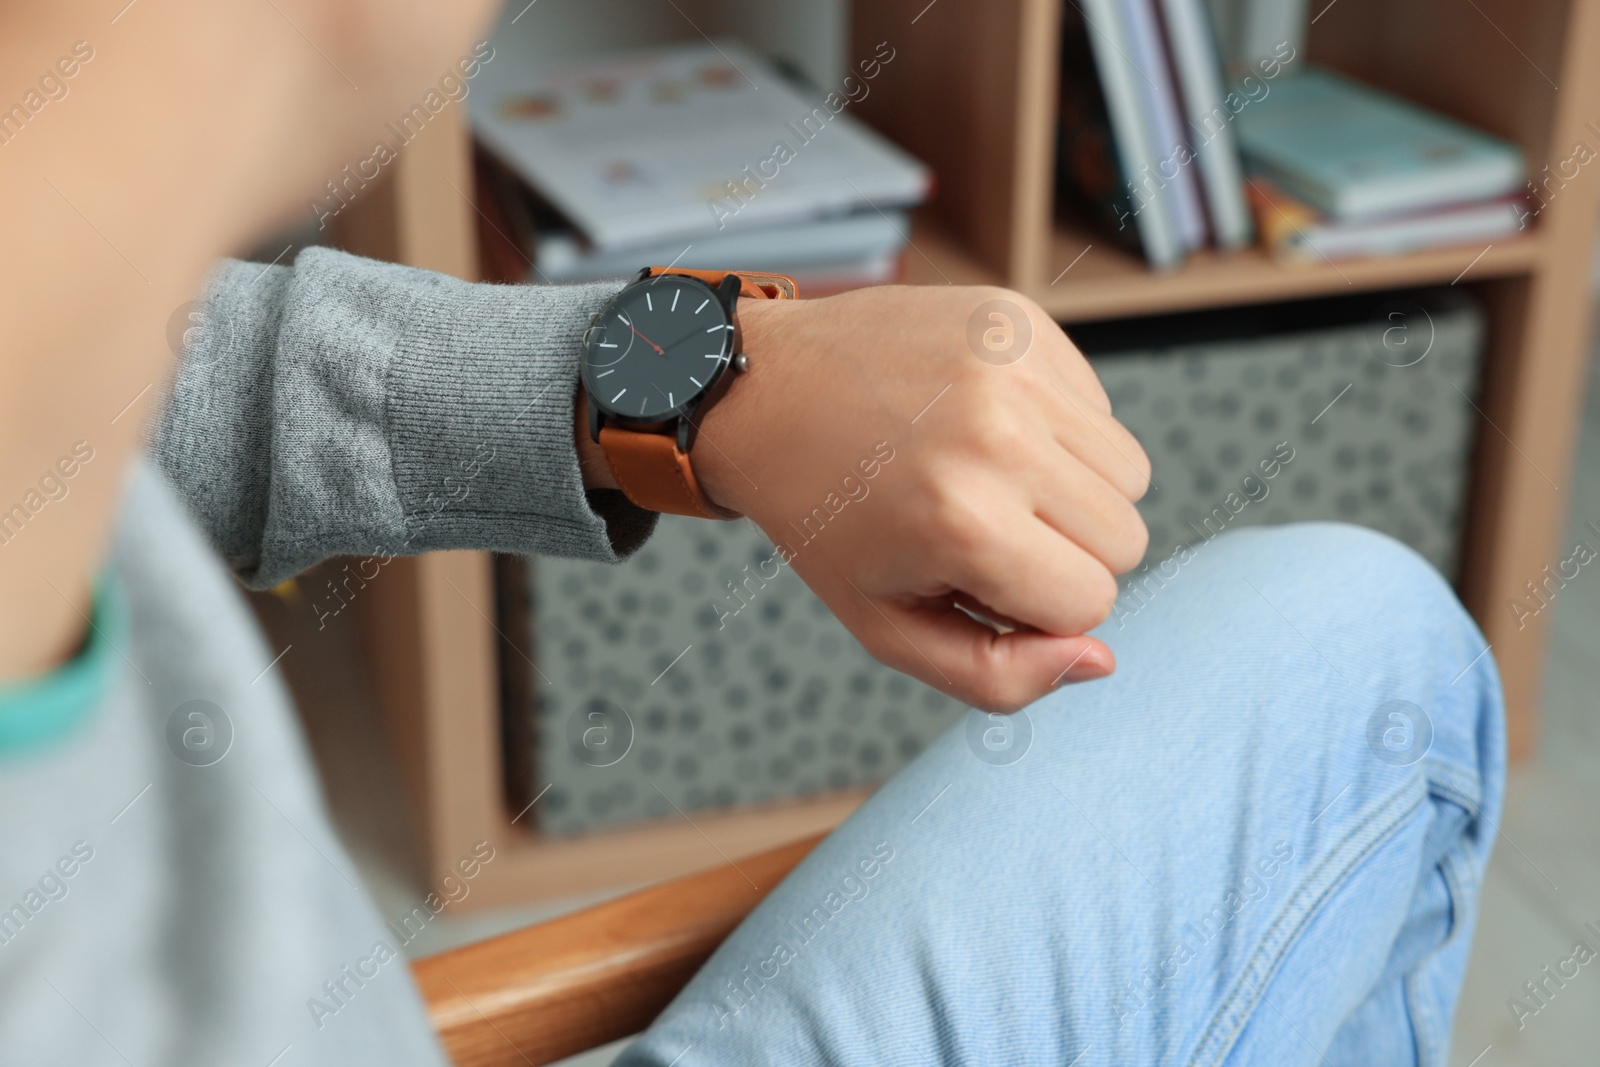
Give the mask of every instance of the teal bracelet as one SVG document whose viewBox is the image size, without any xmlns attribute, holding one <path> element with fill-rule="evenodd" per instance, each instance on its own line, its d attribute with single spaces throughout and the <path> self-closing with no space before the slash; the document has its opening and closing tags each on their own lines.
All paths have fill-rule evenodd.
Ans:
<svg viewBox="0 0 1600 1067">
<path fill-rule="evenodd" d="M 68 734 L 101 702 L 112 679 L 115 650 L 111 633 L 120 633 L 126 628 L 126 617 L 114 582 L 104 577 L 95 583 L 92 621 L 84 645 L 72 660 L 43 676 L 13 683 L 0 683 L 0 756 L 35 750 Z"/>
</svg>

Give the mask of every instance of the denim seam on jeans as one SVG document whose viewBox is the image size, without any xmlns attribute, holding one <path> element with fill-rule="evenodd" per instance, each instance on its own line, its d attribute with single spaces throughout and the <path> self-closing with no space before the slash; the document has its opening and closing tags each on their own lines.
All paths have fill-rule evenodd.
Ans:
<svg viewBox="0 0 1600 1067">
<path fill-rule="evenodd" d="M 1437 956 L 1448 949 L 1464 934 L 1466 923 L 1461 903 L 1472 899 L 1467 886 L 1477 880 L 1469 874 L 1475 865 L 1459 844 L 1439 857 L 1436 866 L 1445 882 L 1451 908 L 1449 928 L 1443 940 L 1402 977 L 1406 1003 L 1413 1019 L 1413 1029 L 1418 1045 L 1418 1063 L 1424 1067 L 1442 1062 L 1449 1040 L 1448 1023 L 1440 1019 L 1426 990 L 1417 985 L 1418 976 L 1424 974 Z M 1476 773 L 1449 762 L 1427 758 L 1423 765 L 1431 796 L 1461 808 L 1472 823 L 1481 823 L 1482 780 Z"/>
<path fill-rule="evenodd" d="M 1416 976 L 1426 970 L 1436 953 L 1432 953 L 1405 975 L 1403 981 L 1406 1002 L 1413 1019 L 1413 1032 L 1417 1041 L 1417 1061 L 1420 1067 L 1428 1067 L 1440 1061 L 1443 1048 L 1448 1042 L 1448 1033 L 1442 1034 L 1439 1020 L 1429 1005 L 1427 997 L 1414 981 Z"/>
<path fill-rule="evenodd" d="M 1477 879 L 1463 876 L 1460 866 L 1463 862 L 1458 849 L 1453 849 L 1442 856 L 1439 862 L 1439 869 L 1446 882 L 1452 904 L 1450 928 L 1445 938 L 1435 951 L 1442 951 L 1450 947 L 1463 932 L 1464 916 L 1458 902 L 1472 899 L 1469 889 L 1469 883 Z M 1469 871 L 1472 865 L 1468 863 Z"/>
<path fill-rule="evenodd" d="M 1417 976 L 1425 972 L 1437 956 L 1452 946 L 1457 939 L 1464 935 L 1465 925 L 1461 902 L 1472 899 L 1468 891 L 1468 882 L 1474 879 L 1463 878 L 1461 849 L 1457 848 L 1445 853 L 1438 862 L 1437 867 L 1445 881 L 1451 905 L 1450 928 L 1443 941 L 1405 975 L 1404 980 L 1407 1004 L 1414 1018 L 1422 1021 L 1414 1026 L 1420 1044 L 1418 1061 L 1423 1067 L 1442 1062 L 1450 1038 L 1448 1020 L 1440 1020 L 1424 990 L 1417 985 Z"/>
<path fill-rule="evenodd" d="M 1452 766 L 1430 762 L 1427 767 L 1431 795 L 1460 807 L 1468 815 L 1469 825 L 1476 824 L 1482 831 L 1481 783 L 1476 775 L 1468 775 L 1470 785 L 1464 785 L 1454 780 L 1460 773 Z M 1464 876 L 1458 864 L 1465 863 L 1469 871 L 1475 864 L 1462 856 L 1462 846 L 1458 846 L 1444 853 L 1439 859 L 1438 866 L 1446 881 L 1452 904 L 1450 929 L 1435 951 L 1442 951 L 1451 945 L 1460 934 L 1463 926 L 1461 911 L 1456 902 L 1471 899 L 1466 883 L 1477 879 Z M 1446 775 L 1452 780 L 1443 780 Z"/>
<path fill-rule="evenodd" d="M 1450 801 L 1463 809 L 1475 820 L 1480 816 L 1482 784 L 1477 775 L 1462 771 L 1453 765 L 1441 762 L 1428 761 L 1424 764 L 1430 790 L 1433 794 Z"/>
<path fill-rule="evenodd" d="M 1360 820 L 1327 854 L 1315 872 L 1292 894 L 1249 958 L 1231 992 L 1224 997 L 1190 1060 L 1191 1067 L 1203 1063 L 1222 1064 L 1265 995 L 1265 988 L 1320 907 L 1383 842 L 1390 838 L 1427 799 L 1427 789 L 1417 789 L 1420 776 L 1412 777 Z M 1229 1027 L 1226 1037 L 1220 1032 Z"/>
</svg>

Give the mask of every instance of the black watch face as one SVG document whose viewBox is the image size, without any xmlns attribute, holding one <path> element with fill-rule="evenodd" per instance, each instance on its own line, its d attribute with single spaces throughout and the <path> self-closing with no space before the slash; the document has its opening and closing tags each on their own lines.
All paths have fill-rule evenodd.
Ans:
<svg viewBox="0 0 1600 1067">
<path fill-rule="evenodd" d="M 581 375 L 586 390 L 606 413 L 635 421 L 663 420 L 710 388 L 727 368 L 732 355 L 732 319 L 709 286 L 693 278 L 664 275 L 628 286 L 603 310 L 585 336 Z"/>
</svg>

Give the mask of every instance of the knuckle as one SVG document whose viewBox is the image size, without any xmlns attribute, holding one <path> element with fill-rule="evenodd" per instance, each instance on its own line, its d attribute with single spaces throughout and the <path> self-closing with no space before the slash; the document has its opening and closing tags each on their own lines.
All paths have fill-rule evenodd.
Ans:
<svg viewBox="0 0 1600 1067">
<path fill-rule="evenodd" d="M 1149 528 L 1140 516 L 1136 514 L 1136 522 L 1134 527 L 1130 544 L 1130 558 L 1120 573 L 1131 571 L 1145 559 L 1150 549 L 1150 535 Z"/>
<path fill-rule="evenodd" d="M 955 433 L 960 444 L 988 462 L 1000 455 L 1012 455 L 1027 444 L 1026 407 L 1019 407 L 1014 384 L 1002 376 L 973 373 L 961 386 L 961 397 L 953 416 Z M 982 371 L 983 364 L 970 361 Z"/>
<path fill-rule="evenodd" d="M 974 444 L 987 461 L 1014 461 L 1026 454 L 1031 444 L 1030 436 L 1015 411 L 1006 404 L 996 399 L 986 404 L 981 412 L 976 413 L 972 433 Z"/>
<path fill-rule="evenodd" d="M 1136 567 L 1144 558 L 1149 546 L 1149 530 L 1137 509 L 1130 502 L 1124 502 L 1117 524 L 1119 530 L 1114 557 L 1110 562 L 1115 573 L 1124 573 Z"/>
<path fill-rule="evenodd" d="M 921 525 L 924 533 L 933 543 L 959 559 L 969 556 L 983 546 L 988 537 L 987 518 L 973 496 L 958 479 L 947 476 L 933 478 L 923 494 L 926 504 L 926 519 Z"/>
<path fill-rule="evenodd" d="M 1135 491 L 1136 495 L 1132 499 L 1136 501 L 1142 499 L 1148 490 L 1153 476 L 1153 470 L 1152 463 L 1142 445 L 1130 432 L 1127 437 L 1131 443 L 1130 458 L 1139 476 Z"/>
<path fill-rule="evenodd" d="M 1086 584 L 1084 611 L 1085 630 L 1095 627 L 1107 620 L 1113 612 L 1119 591 L 1118 584 L 1111 571 L 1098 566 Z"/>
</svg>

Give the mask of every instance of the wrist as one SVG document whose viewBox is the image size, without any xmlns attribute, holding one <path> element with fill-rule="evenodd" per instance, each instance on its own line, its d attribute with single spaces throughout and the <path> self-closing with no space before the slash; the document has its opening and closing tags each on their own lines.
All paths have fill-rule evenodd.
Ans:
<svg viewBox="0 0 1600 1067">
<path fill-rule="evenodd" d="M 762 418 L 757 413 L 762 395 L 771 393 L 780 370 L 774 363 L 776 334 L 781 333 L 783 316 L 794 309 L 793 301 L 744 299 L 738 303 L 739 349 L 749 356 L 749 369 L 739 374 L 720 399 L 700 417 L 696 443 L 692 447 L 691 464 L 704 494 L 716 505 L 749 516 L 756 487 L 749 469 L 754 461 L 747 444 Z"/>
<path fill-rule="evenodd" d="M 601 447 L 591 434 L 589 423 L 587 398 L 581 384 L 576 391 L 574 422 L 574 436 L 577 459 L 585 490 L 611 489 L 615 490 L 619 488 L 610 465 Z"/>
</svg>

